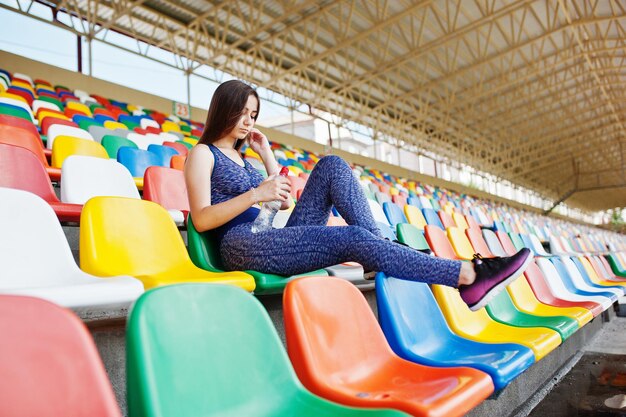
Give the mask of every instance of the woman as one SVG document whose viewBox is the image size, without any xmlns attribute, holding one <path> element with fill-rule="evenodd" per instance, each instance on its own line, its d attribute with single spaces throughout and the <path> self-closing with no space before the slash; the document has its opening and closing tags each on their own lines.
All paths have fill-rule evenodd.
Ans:
<svg viewBox="0 0 626 417">
<path fill-rule="evenodd" d="M 435 258 L 382 238 L 365 197 L 349 166 L 338 156 L 328 156 L 321 159 L 311 173 L 300 199 L 284 228 L 252 233 L 251 226 L 259 211 L 259 203 L 280 200 L 283 208 L 289 208 L 290 182 L 278 174 L 279 168 L 265 135 L 254 128 L 259 112 L 260 100 L 255 90 L 241 81 L 228 81 L 218 87 L 212 99 L 202 137 L 186 159 L 185 176 L 194 226 L 199 232 L 211 230 L 218 243 L 224 264 L 228 270 L 253 270 L 289 276 L 349 261 L 359 262 L 366 270 L 375 270 L 399 278 L 458 287 L 462 297 L 472 310 L 477 310 L 523 271 L 532 258 L 529 250 L 525 249 L 508 258 L 483 258 L 477 255 L 472 263 Z M 246 139 L 253 151 L 260 155 L 268 174 L 265 180 L 249 163 L 241 158 L 239 150 Z M 332 205 L 349 225 L 345 227 L 326 227 Z"/>
</svg>

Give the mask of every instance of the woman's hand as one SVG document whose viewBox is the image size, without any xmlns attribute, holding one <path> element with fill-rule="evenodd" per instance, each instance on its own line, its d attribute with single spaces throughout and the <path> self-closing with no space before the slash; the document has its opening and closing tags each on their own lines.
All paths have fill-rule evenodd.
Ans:
<svg viewBox="0 0 626 417">
<path fill-rule="evenodd" d="M 261 156 L 267 154 L 267 152 L 271 152 L 271 147 L 270 149 L 269 141 L 265 135 L 256 128 L 251 128 L 249 135 L 249 144 L 251 149 L 255 152 Z"/>
<path fill-rule="evenodd" d="M 265 202 L 278 200 L 282 202 L 286 201 L 290 196 L 291 187 L 288 179 L 281 176 L 270 176 L 259 185 L 256 189 L 256 195 L 260 203 L 261 202 Z"/>
</svg>

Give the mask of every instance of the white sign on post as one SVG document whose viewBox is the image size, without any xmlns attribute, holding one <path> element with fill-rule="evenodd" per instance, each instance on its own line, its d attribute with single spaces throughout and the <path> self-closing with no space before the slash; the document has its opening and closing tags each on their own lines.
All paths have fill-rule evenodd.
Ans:
<svg viewBox="0 0 626 417">
<path fill-rule="evenodd" d="M 174 101 L 173 102 L 173 114 L 181 118 L 189 119 L 190 117 L 190 106 L 187 104 L 181 103 Z"/>
</svg>

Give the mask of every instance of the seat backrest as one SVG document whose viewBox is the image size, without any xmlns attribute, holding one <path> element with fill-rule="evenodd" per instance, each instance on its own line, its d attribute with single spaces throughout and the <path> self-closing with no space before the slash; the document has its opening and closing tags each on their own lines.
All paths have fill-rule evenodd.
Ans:
<svg viewBox="0 0 626 417">
<path fill-rule="evenodd" d="M 40 117 L 40 123 L 41 131 L 46 136 L 49 128 L 57 124 L 74 127 L 78 128 L 78 125 L 72 121 L 68 119 L 64 119 L 59 116 L 55 115 L 50 115 L 48 116 Z M 41 116 L 46 111 L 42 111 L 38 114 Z"/>
<path fill-rule="evenodd" d="M 170 163 L 170 167 L 177 170 L 184 171 L 186 156 L 180 155 L 175 155 L 171 158 Z"/>
<path fill-rule="evenodd" d="M 182 171 L 170 168 L 155 166 L 151 166 L 146 169 L 144 176 L 143 198 L 156 203 L 167 209 L 179 210 L 185 212 L 190 211 L 184 174 Z"/>
<path fill-rule="evenodd" d="M 118 151 L 121 147 L 129 147 L 134 149 L 138 149 L 137 145 L 133 141 L 121 136 L 109 135 L 107 134 L 102 138 L 101 143 L 107 152 L 110 158 L 117 159 L 117 155 Z"/>
<path fill-rule="evenodd" d="M 46 145 L 48 149 L 52 149 L 55 139 L 60 136 L 67 136 L 89 140 L 95 140 L 90 133 L 80 128 L 56 124 L 49 127 L 47 134 L 47 140 Z"/>
<path fill-rule="evenodd" d="M 508 233 L 511 242 L 516 250 L 520 250 L 525 247 L 526 247 L 523 241 L 518 233 L 510 232 L 512 233 Z"/>
<path fill-rule="evenodd" d="M 7 125 L 15 127 L 24 129 L 28 131 L 40 139 L 40 136 L 36 126 L 32 122 L 13 116 L 0 114 L 0 125 Z"/>
<path fill-rule="evenodd" d="M 203 415 L 252 415 L 259 411 L 257 407 L 267 402 L 277 404 L 285 401 L 300 387 L 280 340 L 265 309 L 257 299 L 236 287 L 214 284 L 185 284 L 162 287 L 147 292 L 138 299 L 130 313 L 127 332 L 127 380 L 129 415 L 154 415 L 187 417 Z"/>
<path fill-rule="evenodd" d="M 32 122 L 31 115 L 28 111 L 21 107 L 10 104 L 4 103 L 0 103 L 0 114 L 3 114 L 15 117 L 21 118 L 30 122 Z"/>
<path fill-rule="evenodd" d="M 0 401 L 3 417 L 34 416 L 81 416 L 122 417 L 112 388 L 94 342 L 82 321 L 69 310 L 38 298 L 18 296 L 0 295 L 0 332 L 4 341 L 0 344 L 0 373 L 6 377 L 0 380 Z"/>
<path fill-rule="evenodd" d="M 496 235 L 506 253 L 510 256 L 516 253 L 518 251 L 517 250 L 513 244 L 509 236 L 509 234 L 503 231 L 496 231 Z"/>
<path fill-rule="evenodd" d="M 444 231 L 438 227 L 431 225 L 427 225 L 425 228 L 425 233 L 426 239 L 431 249 L 432 249 L 436 256 L 449 259 L 459 259 L 456 254 L 453 248 Z"/>
<path fill-rule="evenodd" d="M 163 167 L 170 167 L 170 161 L 173 155 L 178 155 L 178 151 L 171 147 L 160 145 L 154 144 L 150 144 L 147 150 L 152 153 L 156 154 L 159 160 L 159 165 Z"/>
<path fill-rule="evenodd" d="M 4 187 L 18 189 L 30 192 L 37 195 L 48 202 L 59 202 L 57 198 L 45 168 L 33 153 L 27 149 L 17 146 L 9 145 L 0 143 L 0 183 L 0 187 Z"/>
<path fill-rule="evenodd" d="M 412 205 L 408 204 L 404 206 L 404 213 L 408 222 L 409 223 L 423 230 L 427 223 L 420 209 Z"/>
<path fill-rule="evenodd" d="M 342 375 L 353 380 L 363 373 L 358 370 L 366 366 L 374 369 L 389 360 L 393 355 L 370 307 L 360 291 L 351 282 L 331 277 L 308 277 L 289 282 L 285 289 L 283 300 L 283 309 L 288 352 L 297 374 L 306 387 L 319 386 L 320 381 L 343 379 Z"/>
<path fill-rule="evenodd" d="M 48 203 L 32 193 L 20 190 L 5 188 L 0 188 L 0 237 L 0 263 L 2 270 L 0 277 L 0 288 L 6 289 L 43 286 L 71 282 L 68 272 L 78 269 L 63 230 L 54 212 Z"/>
<path fill-rule="evenodd" d="M 382 208 L 378 202 L 368 199 L 367 200 L 367 201 L 370 207 L 370 208 L 375 221 L 383 223 L 389 226 L 389 222 Z"/>
<path fill-rule="evenodd" d="M 224 266 L 221 257 L 219 248 L 210 231 L 198 232 L 193 223 L 190 213 L 187 222 L 187 233 L 188 249 L 189 255 L 194 264 L 200 268 L 212 271 L 224 271 Z"/>
<path fill-rule="evenodd" d="M 122 164 L 130 171 L 132 176 L 136 178 L 143 178 L 146 169 L 150 166 L 159 166 L 160 162 L 159 157 L 155 154 L 146 150 L 127 147 L 122 147 L 118 149 L 117 160 Z"/>
<path fill-rule="evenodd" d="M 31 131 L 17 127 L 3 124 L 0 124 L 0 144 L 12 145 L 20 147 L 29 151 L 36 157 L 45 168 L 49 166 L 45 155 L 40 137 L 32 133 Z"/>
<path fill-rule="evenodd" d="M 67 136 L 58 136 L 56 139 L 52 149 L 52 156 L 51 165 L 56 168 L 61 168 L 65 159 L 72 155 L 79 155 L 90 156 L 100 158 L 109 159 L 107 152 L 102 145 L 92 140 L 78 138 Z"/>
<path fill-rule="evenodd" d="M 452 218 L 457 228 L 465 229 L 469 228 L 469 225 L 464 215 L 463 214 L 456 211 L 455 210 L 452 214 Z"/>
<path fill-rule="evenodd" d="M 437 213 L 434 209 L 428 208 L 423 208 L 422 211 L 424 217 L 428 225 L 432 225 L 438 227 L 442 230 L 444 230 L 444 227 Z"/>
<path fill-rule="evenodd" d="M 132 176 L 124 166 L 113 160 L 88 156 L 72 155 L 67 158 L 62 166 L 61 187 L 61 200 L 66 203 L 83 204 L 93 197 L 98 196 L 113 196 L 135 198 L 139 200 L 140 196 Z"/>
<path fill-rule="evenodd" d="M 483 229 L 482 232 L 484 238 L 491 252 L 496 256 L 508 256 L 507 252 L 506 252 L 494 231 L 487 229 Z"/>
<path fill-rule="evenodd" d="M 421 204 L 422 209 L 433 209 L 432 200 L 424 196 L 419 196 L 420 206 Z"/>
<path fill-rule="evenodd" d="M 93 137 L 96 142 L 102 143 L 102 140 L 105 136 L 110 135 L 114 135 L 113 130 L 107 128 L 102 126 L 98 126 L 94 125 L 95 126 L 90 126 L 88 130 L 89 134 Z"/>
<path fill-rule="evenodd" d="M 35 118 L 32 111 L 30 106 L 22 101 L 16 100 L 6 97 L 0 97 L 0 103 L 2 103 L 12 105 L 21 108 L 28 113 L 30 122 L 33 123 L 35 122 Z"/>
<path fill-rule="evenodd" d="M 376 274 L 376 296 L 379 320 L 383 331 L 390 345 L 395 352 L 399 351 L 401 346 L 411 347 L 415 351 L 420 351 L 419 345 L 429 350 L 436 350 L 445 340 L 451 336 L 451 331 L 430 289 L 427 284 L 389 277 L 385 277 L 384 274 Z M 427 316 L 428 320 L 422 319 Z"/>
<path fill-rule="evenodd" d="M 179 155 L 187 156 L 188 152 L 188 150 L 187 146 L 183 145 L 184 142 L 174 141 L 164 141 L 162 146 L 166 146 L 171 147 L 177 150 Z"/>
<path fill-rule="evenodd" d="M 422 230 L 410 224 L 407 223 L 397 224 L 397 232 L 398 240 L 412 248 L 422 251 L 430 251 L 430 248 Z"/>
<path fill-rule="evenodd" d="M 446 233 L 451 244 L 456 254 L 457 258 L 468 260 L 472 260 L 475 251 L 470 242 L 463 229 L 456 227 L 449 227 L 446 229 Z"/>
<path fill-rule="evenodd" d="M 80 238 L 80 269 L 98 276 L 130 275 L 135 276 L 151 276 L 183 264 L 191 263 L 182 238 L 174 222 L 168 212 L 156 203 L 142 200 L 118 197 L 94 197 L 85 204 L 81 215 Z"/>
<path fill-rule="evenodd" d="M 483 308 L 473 313 L 462 300 L 458 291 L 453 288 L 441 285 L 433 285 L 431 288 L 437 302 L 447 322 L 455 333 L 459 333 L 459 329 L 461 329 L 469 334 L 478 334 L 492 321 L 485 309 Z"/>
<path fill-rule="evenodd" d="M 385 202 L 381 205 L 383 206 L 383 211 L 387 218 L 390 225 L 395 228 L 399 224 L 403 223 L 407 223 L 407 220 L 403 213 L 401 208 L 393 202 Z"/>
<path fill-rule="evenodd" d="M 437 213 L 441 221 L 441 223 L 444 227 L 444 229 L 450 227 L 455 227 L 456 225 L 453 220 L 450 214 L 449 214 L 442 210 L 439 210 Z"/>
<path fill-rule="evenodd" d="M 471 244 L 475 252 L 479 254 L 484 257 L 492 257 L 493 254 L 483 236 L 481 229 L 472 227 L 468 229 L 465 229 L 465 233 Z"/>
</svg>

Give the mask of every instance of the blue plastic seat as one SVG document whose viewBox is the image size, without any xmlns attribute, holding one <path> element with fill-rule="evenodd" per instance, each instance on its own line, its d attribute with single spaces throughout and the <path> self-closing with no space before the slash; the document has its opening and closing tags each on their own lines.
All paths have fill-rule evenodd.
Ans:
<svg viewBox="0 0 626 417">
<path fill-rule="evenodd" d="M 596 289 L 601 291 L 608 292 L 612 293 L 619 297 L 623 296 L 625 292 L 625 288 L 623 286 L 615 285 L 607 286 L 609 285 L 602 285 L 595 282 L 591 279 L 586 270 L 582 264 L 579 258 L 575 257 L 570 257 L 571 260 L 575 265 L 583 278 L 584 282 Z"/>
<path fill-rule="evenodd" d="M 407 200 L 407 204 L 414 206 L 421 209 L 422 207 L 421 203 L 418 197 L 410 196 Z"/>
<path fill-rule="evenodd" d="M 383 210 L 389 222 L 394 228 L 400 223 L 408 223 L 406 217 L 398 205 L 392 202 L 385 202 L 381 205 L 383 206 Z"/>
<path fill-rule="evenodd" d="M 527 347 L 513 343 L 482 343 L 460 337 L 450 330 L 427 284 L 392 278 L 379 273 L 376 277 L 376 290 L 379 320 L 386 337 L 394 352 L 405 359 L 425 365 L 446 367 L 455 366 L 469 366 L 488 373 L 493 380 L 496 391 L 502 389 L 536 361 L 532 350 Z"/>
<path fill-rule="evenodd" d="M 438 215 L 436 210 L 428 208 L 424 208 L 423 207 L 422 212 L 426 221 L 428 225 L 438 226 L 441 230 L 445 230 L 445 229 Z"/>
<path fill-rule="evenodd" d="M 154 153 L 158 156 L 159 160 L 159 165 L 165 167 L 170 167 L 170 161 L 172 156 L 180 154 L 175 148 L 166 146 L 154 144 L 150 144 L 147 150 Z"/>
<path fill-rule="evenodd" d="M 154 153 L 146 150 L 136 149 L 124 146 L 118 149 L 117 160 L 126 167 L 130 171 L 132 176 L 136 178 L 142 178 L 146 169 L 150 166 L 160 166 L 160 158 Z"/>
<path fill-rule="evenodd" d="M 379 221 L 376 221 L 377 225 L 383 237 L 392 241 L 396 240 L 396 236 L 395 232 L 391 227 L 391 226 Z"/>
</svg>

